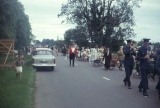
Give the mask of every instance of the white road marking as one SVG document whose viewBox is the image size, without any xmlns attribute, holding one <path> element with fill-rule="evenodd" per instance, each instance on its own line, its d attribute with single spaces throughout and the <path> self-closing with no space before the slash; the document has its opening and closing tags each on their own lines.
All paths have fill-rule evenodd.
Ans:
<svg viewBox="0 0 160 108">
<path fill-rule="evenodd" d="M 67 60 L 69 58 L 65 57 L 64 60 Z"/>
<path fill-rule="evenodd" d="M 75 66 L 78 66 L 76 63 Z"/>
<path fill-rule="evenodd" d="M 103 76 L 104 79 L 109 80 L 111 79 L 104 77 Z"/>
</svg>

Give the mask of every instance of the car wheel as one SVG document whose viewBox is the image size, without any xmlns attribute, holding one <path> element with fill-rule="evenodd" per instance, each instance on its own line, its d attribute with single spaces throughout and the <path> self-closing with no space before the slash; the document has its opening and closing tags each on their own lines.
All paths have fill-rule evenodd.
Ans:
<svg viewBox="0 0 160 108">
<path fill-rule="evenodd" d="M 54 67 L 51 67 L 51 71 L 55 70 L 54 69 Z"/>
</svg>

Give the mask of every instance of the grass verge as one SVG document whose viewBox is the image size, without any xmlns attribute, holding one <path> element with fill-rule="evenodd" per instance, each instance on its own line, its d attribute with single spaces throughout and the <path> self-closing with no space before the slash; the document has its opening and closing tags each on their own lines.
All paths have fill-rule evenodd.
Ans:
<svg viewBox="0 0 160 108">
<path fill-rule="evenodd" d="M 35 88 L 34 84 L 35 76 L 35 71 L 32 67 L 31 62 L 31 56 L 25 55 L 24 56 L 25 65 L 23 66 L 22 79 L 18 78 L 16 78 L 16 75 L 15 70 L 11 69 L 0 69 L 0 108 L 33 108 L 34 106 L 34 92 Z"/>
</svg>

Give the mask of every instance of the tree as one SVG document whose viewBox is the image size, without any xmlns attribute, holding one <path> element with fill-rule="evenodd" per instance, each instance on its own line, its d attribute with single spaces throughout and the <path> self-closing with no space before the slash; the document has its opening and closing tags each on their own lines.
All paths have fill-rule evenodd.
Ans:
<svg viewBox="0 0 160 108">
<path fill-rule="evenodd" d="M 160 48 L 160 42 L 156 42 L 155 41 L 154 46 L 155 49 Z"/>
<path fill-rule="evenodd" d="M 29 18 L 24 12 L 24 8 L 22 4 L 16 0 L 0 0 L 0 37 L 1 35 L 0 39 L 14 39 L 15 41 L 15 48 L 18 49 L 19 49 L 24 46 L 30 45 L 31 41 L 32 40 L 34 39 L 34 35 L 32 34 L 31 27 L 29 22 Z"/>
<path fill-rule="evenodd" d="M 66 46 L 72 45 L 70 44 L 75 43 L 80 47 L 85 47 L 89 46 L 88 39 L 89 41 L 89 36 L 87 34 L 86 28 L 82 26 L 78 26 L 72 29 L 67 30 L 64 35 L 64 39 L 66 44 L 68 45 Z"/>
<path fill-rule="evenodd" d="M 55 44 L 56 48 L 60 49 L 58 50 L 62 49 L 65 44 L 64 40 L 57 40 L 56 42 L 55 40 L 54 46 Z"/>
<path fill-rule="evenodd" d="M 43 45 L 53 46 L 55 42 L 53 39 L 43 39 L 42 42 Z"/>
<path fill-rule="evenodd" d="M 134 37 L 135 34 L 134 33 L 133 26 L 135 25 L 135 21 L 134 17 L 133 8 L 138 7 L 140 6 L 138 5 L 140 0 L 67 0 L 69 1 L 65 4 L 62 4 L 61 11 L 60 15 L 59 13 L 58 16 L 58 17 L 62 16 L 66 16 L 66 19 L 67 23 L 75 23 L 78 25 L 83 25 L 87 27 L 87 30 L 90 37 L 92 43 L 95 42 L 101 45 L 103 44 L 104 45 L 111 47 L 113 38 L 117 40 L 124 40 L 131 37 Z"/>
<path fill-rule="evenodd" d="M 142 38 L 139 42 L 138 40 L 138 46 L 142 46 L 143 44 L 143 40 Z"/>
<path fill-rule="evenodd" d="M 42 42 L 38 40 L 35 40 L 36 45 L 37 44 L 41 44 Z"/>
</svg>

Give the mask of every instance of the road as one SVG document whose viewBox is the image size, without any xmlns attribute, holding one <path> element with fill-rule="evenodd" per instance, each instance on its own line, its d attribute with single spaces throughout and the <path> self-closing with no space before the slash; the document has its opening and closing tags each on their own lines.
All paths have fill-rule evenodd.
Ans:
<svg viewBox="0 0 160 108">
<path fill-rule="evenodd" d="M 124 87 L 123 80 L 125 75 L 125 71 L 119 71 L 117 67 L 113 70 L 107 71 L 102 67 L 94 67 L 88 62 L 79 61 L 75 61 L 76 66 L 75 67 L 69 66 L 69 60 L 64 60 L 64 56 L 59 55 L 56 59 L 56 62 L 57 66 L 56 66 L 54 71 L 50 71 L 45 69 L 36 71 L 36 79 L 35 83 L 36 87 L 35 98 L 35 108 L 160 108 L 160 102 L 158 99 L 158 93 L 156 89 L 155 90 L 156 82 L 157 81 L 153 81 L 150 77 L 149 82 L 149 87 L 150 89 L 148 91 L 149 97 L 143 97 L 142 93 L 139 92 L 137 88 L 140 80 L 140 78 L 135 78 L 131 77 L 132 87 L 132 89 L 128 89 L 125 85 Z"/>
</svg>

